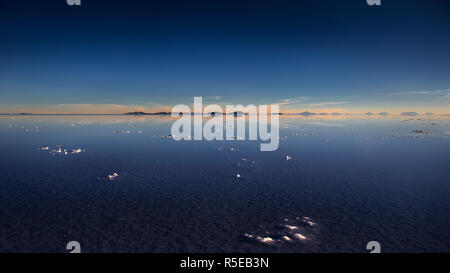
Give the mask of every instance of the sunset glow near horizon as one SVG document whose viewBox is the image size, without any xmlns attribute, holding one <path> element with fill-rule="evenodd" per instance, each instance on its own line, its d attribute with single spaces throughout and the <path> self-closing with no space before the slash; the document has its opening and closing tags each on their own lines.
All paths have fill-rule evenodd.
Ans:
<svg viewBox="0 0 450 273">
<path fill-rule="evenodd" d="M 69 114 L 119 114 L 136 111 L 150 112 L 169 111 L 176 104 L 192 105 L 194 96 L 202 96 L 204 104 L 233 105 L 253 105 L 278 104 L 282 113 L 299 113 L 307 111 L 314 113 L 364 114 L 370 112 L 378 116 L 380 112 L 398 116 L 405 111 L 421 114 L 450 115 L 450 22 L 448 15 L 450 4 L 446 1 L 436 1 L 431 6 L 425 1 L 384 1 L 381 6 L 369 6 L 363 0 L 345 1 L 260 1 L 256 4 L 252 1 L 138 1 L 125 5 L 120 1 L 84 1 L 80 7 L 67 6 L 66 1 L 31 2 L 20 0 L 1 3 L 0 34 L 3 38 L 0 47 L 0 113 Z"/>
</svg>

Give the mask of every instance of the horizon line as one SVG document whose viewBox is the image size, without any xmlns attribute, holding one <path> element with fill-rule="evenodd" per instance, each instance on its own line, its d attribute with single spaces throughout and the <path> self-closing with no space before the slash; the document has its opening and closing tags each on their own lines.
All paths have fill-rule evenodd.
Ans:
<svg viewBox="0 0 450 273">
<path fill-rule="evenodd" d="M 265 115 L 276 115 L 295 116 L 295 115 L 304 116 L 351 116 L 351 115 L 372 117 L 373 116 L 387 117 L 392 116 L 414 117 L 417 116 L 450 116 L 450 113 L 430 113 L 428 112 L 424 113 L 410 112 L 406 112 L 389 114 L 383 114 L 383 112 L 377 113 L 341 113 L 337 112 L 329 113 L 319 112 L 317 113 L 306 111 L 302 112 L 296 113 L 285 113 L 281 112 L 277 113 L 268 113 Z M 0 113 L 0 115 L 7 116 L 47 116 L 45 115 L 60 116 L 66 115 L 68 116 L 72 115 L 85 116 L 129 116 L 171 116 L 171 112 L 145 112 L 139 113 L 130 112 L 126 113 Z M 208 113 L 190 113 L 193 115 L 202 115 L 214 113 L 212 112 Z M 217 113 L 220 115 L 233 115 L 234 111 L 229 113 Z M 252 115 L 247 113 L 238 111 L 238 114 L 243 115 Z M 413 113 L 411 115 L 408 113 Z"/>
</svg>

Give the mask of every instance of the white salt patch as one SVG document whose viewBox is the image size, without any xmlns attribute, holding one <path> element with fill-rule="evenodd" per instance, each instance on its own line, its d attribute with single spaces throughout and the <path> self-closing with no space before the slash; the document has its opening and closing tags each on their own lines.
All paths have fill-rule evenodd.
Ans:
<svg viewBox="0 0 450 273">
<path fill-rule="evenodd" d="M 306 237 L 299 233 L 295 233 L 294 236 L 296 238 L 300 240 L 306 240 Z"/>
<path fill-rule="evenodd" d="M 118 174 L 116 173 L 111 174 L 113 175 L 108 175 L 109 180 L 113 180 L 118 177 Z"/>
<path fill-rule="evenodd" d="M 258 236 L 256 239 L 261 242 L 264 243 L 273 243 L 275 242 L 272 238 L 268 237 L 262 237 Z"/>
<path fill-rule="evenodd" d="M 82 149 L 75 149 L 77 150 L 72 150 L 72 154 L 77 154 L 82 152 Z"/>
<path fill-rule="evenodd" d="M 304 222 L 311 226 L 312 226 L 316 224 L 312 221 L 311 220 L 309 217 L 303 217 L 303 222 Z"/>
<path fill-rule="evenodd" d="M 299 228 L 297 226 L 289 225 L 285 225 L 285 227 L 291 230 L 295 230 Z"/>
</svg>

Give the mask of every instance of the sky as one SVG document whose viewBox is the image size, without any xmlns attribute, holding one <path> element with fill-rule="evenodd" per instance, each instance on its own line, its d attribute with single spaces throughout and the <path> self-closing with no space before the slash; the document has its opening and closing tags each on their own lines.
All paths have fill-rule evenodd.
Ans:
<svg viewBox="0 0 450 273">
<path fill-rule="evenodd" d="M 450 114 L 450 2 L 446 0 L 381 0 L 381 6 L 368 6 L 365 0 L 308 0 L 304 1 L 192 0 L 177 1 L 109 0 L 81 0 L 81 6 L 68 6 L 65 0 L 52 0 L 40 1 L 17 0 L 0 2 L 0 113 L 121 113 L 131 111 L 168 111 L 176 104 L 193 104 L 193 96 L 202 96 L 205 104 L 279 104 L 281 112 L 292 113 L 305 111 L 350 113 L 383 112 L 395 113 L 408 112 Z"/>
</svg>

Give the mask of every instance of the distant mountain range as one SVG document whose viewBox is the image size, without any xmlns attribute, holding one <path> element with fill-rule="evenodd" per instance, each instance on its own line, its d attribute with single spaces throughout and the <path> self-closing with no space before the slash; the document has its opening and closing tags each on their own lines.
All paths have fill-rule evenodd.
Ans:
<svg viewBox="0 0 450 273">
<path fill-rule="evenodd" d="M 136 112 L 132 112 L 124 113 L 124 115 L 171 115 L 171 112 L 164 112 L 148 113 L 137 111 Z M 321 115 L 341 115 L 341 113 L 315 113 L 307 111 L 299 113 L 287 114 L 288 115 L 300 115 L 304 116 Z M 240 112 L 242 111 L 238 111 L 236 112 L 226 113 L 214 112 L 208 113 L 212 116 L 219 115 L 233 115 L 237 116 L 248 115 L 248 113 Z M 273 114 L 283 115 L 283 113 L 275 113 Z"/>
<path fill-rule="evenodd" d="M 136 112 L 132 112 L 124 113 L 124 115 L 171 115 L 171 113 L 169 112 L 160 112 L 152 113 L 148 113 L 137 111 Z"/>
<path fill-rule="evenodd" d="M 138 111 L 134 111 L 136 112 L 128 112 L 123 114 L 126 115 L 171 115 L 171 112 L 163 112 L 149 113 Z M 236 112 L 226 113 L 216 112 L 212 112 L 208 114 L 212 116 L 219 115 L 232 115 L 237 116 L 248 115 L 248 113 L 240 112 L 242 111 L 238 111 Z M 282 113 L 273 113 L 275 114 L 282 115 Z M 197 115 L 197 113 L 192 113 L 195 115 Z M 203 113 L 206 114 L 208 113 Z"/>
<path fill-rule="evenodd" d="M 159 112 L 149 113 L 138 111 L 133 112 L 129 112 L 121 114 L 83 114 L 79 113 L 65 114 L 52 114 L 38 113 L 40 114 L 24 112 L 20 113 L 0 113 L 0 115 L 68 115 L 66 116 L 75 115 L 87 115 L 91 116 L 112 115 L 134 115 L 138 116 L 141 115 L 160 116 L 171 115 L 171 112 Z M 347 115 L 349 114 L 334 112 L 330 113 L 322 112 L 317 113 L 313 112 L 305 111 L 298 113 L 273 113 L 273 115 L 283 115 L 294 116 L 298 115 L 307 117 L 310 116 L 321 116 L 330 115 L 334 116 L 341 115 Z M 233 115 L 237 116 L 248 115 L 250 114 L 238 111 L 236 112 L 225 113 L 217 112 L 210 112 L 209 114 L 210 116 L 223 115 Z M 391 114 L 387 112 L 381 112 L 377 114 L 375 113 L 368 112 L 364 115 L 370 116 L 374 115 L 385 116 L 390 116 Z M 414 112 L 403 112 L 399 115 L 406 116 L 415 116 L 420 115 L 420 113 Z M 430 116 L 434 114 L 430 112 L 426 112 L 425 115 Z M 194 115 L 200 115 L 197 113 L 190 113 Z M 442 114 L 445 116 L 450 116 L 450 114 Z M 208 113 L 204 113 L 204 115 L 208 115 Z M 267 114 L 270 115 L 270 113 Z"/>
</svg>

